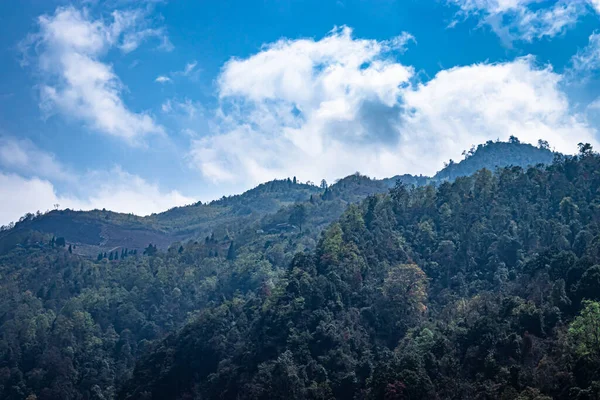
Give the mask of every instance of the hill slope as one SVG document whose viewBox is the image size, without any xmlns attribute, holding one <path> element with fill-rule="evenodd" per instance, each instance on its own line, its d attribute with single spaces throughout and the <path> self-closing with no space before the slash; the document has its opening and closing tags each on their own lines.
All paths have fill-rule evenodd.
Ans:
<svg viewBox="0 0 600 400">
<path fill-rule="evenodd" d="M 356 292 L 349 301 L 364 301 L 361 281 L 366 281 L 361 271 L 377 259 L 404 257 L 399 250 L 418 244 L 426 249 L 438 243 L 432 210 L 439 209 L 449 223 L 454 218 L 462 225 L 461 216 L 469 211 L 468 194 L 455 189 L 449 191 L 446 183 L 415 190 L 401 186 L 394 189 L 397 198 L 405 198 L 404 188 L 411 193 L 410 212 L 419 221 L 393 222 L 402 209 L 389 208 L 389 196 L 365 196 L 386 192 L 395 180 L 375 180 L 356 174 L 341 180 L 326 189 L 278 181 L 264 185 L 245 194 L 203 205 L 199 204 L 144 218 L 101 211 L 83 213 L 59 211 L 21 222 L 15 229 L 2 233 L 5 246 L 0 258 L 0 333 L 0 398 L 21 399 L 34 394 L 40 399 L 113 399 L 121 385 L 130 378 L 136 361 L 167 336 L 191 321 L 213 315 L 215 324 L 235 334 L 242 332 L 266 349 L 264 358 L 278 353 L 283 346 L 279 340 L 275 348 L 266 346 L 253 332 L 231 330 L 232 325 L 244 329 L 262 309 L 286 313 L 298 306 L 313 310 L 319 297 L 294 298 L 294 304 L 270 303 L 288 290 L 283 284 L 290 279 L 290 266 L 298 265 L 293 256 L 301 251 L 315 259 L 318 266 L 317 284 L 331 307 L 346 307 L 348 291 Z M 161 249 L 150 247 L 145 252 L 108 248 L 109 255 L 99 260 L 78 256 L 81 244 L 50 239 L 61 232 L 90 241 L 105 238 L 103 231 L 86 227 L 106 224 L 118 232 L 137 231 L 158 233 L 168 238 L 184 238 Z M 343 325 L 322 325 L 315 340 L 327 343 L 340 339 L 334 334 Z M 156 390 L 154 378 L 142 385 L 137 373 L 126 393 L 135 397 L 134 393 Z M 273 315 L 286 326 L 267 324 L 266 339 L 274 331 L 287 332 L 288 321 L 284 315 Z M 457 239 L 450 234 L 451 225 L 444 226 L 444 236 L 462 250 L 461 243 L 476 243 L 474 239 Z M 565 229 L 551 221 L 538 223 L 547 230 L 543 240 Z M 212 346 L 222 343 L 196 331 L 197 325 L 189 325 L 187 330 Z M 341 216 L 339 223 L 344 232 L 341 242 L 334 225 L 325 232 L 331 240 L 320 239 L 322 231 Z M 448 196 L 447 206 L 432 201 L 436 189 Z M 578 178 L 579 170 L 571 164 L 564 164 L 568 179 Z M 210 353 L 201 361 L 211 368 L 218 353 Z M 195 347 L 177 335 L 172 340 L 184 343 L 183 353 Z M 347 250 L 332 258 L 328 255 L 342 244 Z M 410 185 L 430 178 L 405 176 Z M 481 237 L 491 242 L 496 232 L 481 231 Z M 345 264 L 341 269 L 327 270 L 328 262 Z M 458 179 L 456 188 L 468 187 L 471 180 Z M 381 321 L 383 336 L 395 330 Z M 239 316 L 237 305 L 256 315 Z M 503 175 L 502 185 L 514 185 L 509 175 Z M 506 210 L 494 222 L 507 224 Z M 408 253 L 415 263 L 428 254 L 423 255 Z M 469 286 L 467 292 L 480 290 L 480 282 Z M 412 227 L 400 235 L 395 230 L 404 225 Z M 378 286 L 367 286 L 374 296 L 380 292 Z M 45 223 L 47 234 L 33 230 Z M 341 351 L 337 359 L 354 361 Z M 170 385 L 168 377 L 175 369 L 166 372 L 163 383 Z M 433 278 L 436 268 L 422 269 Z M 478 253 L 475 262 L 480 263 L 488 259 Z M 172 366 L 178 368 L 186 362 L 184 357 Z M 434 261 L 443 266 L 443 257 L 436 255 Z M 339 297 L 338 285 L 345 287 L 344 296 Z M 356 314 L 349 313 L 344 318 L 356 321 Z M 304 290 L 306 281 L 299 279 L 299 290 Z M 564 186 L 565 193 L 573 190 L 571 186 Z M 368 229 L 361 229 L 361 217 Z M 177 390 L 186 391 L 187 382 Z M 199 231 L 201 236 L 187 240 Z M 145 361 L 140 371 L 149 368 Z M 374 360 L 365 358 L 366 366 Z M 85 225 L 84 233 L 76 230 Z M 156 360 L 157 368 L 165 365 Z M 363 343 L 347 342 L 361 347 Z"/>
<path fill-rule="evenodd" d="M 340 215 L 348 204 L 355 203 L 375 193 L 384 193 L 395 185 L 398 180 L 406 184 L 418 186 L 454 179 L 460 176 L 467 176 L 482 168 L 493 170 L 497 167 L 512 165 L 524 167 L 541 163 L 547 164 L 552 162 L 553 153 L 546 149 L 519 143 L 490 142 L 476 147 L 461 163 L 452 163 L 432 177 L 404 175 L 378 180 L 355 174 L 340 180 L 325 190 L 316 186 L 298 183 L 291 180 L 277 180 L 265 183 L 240 195 L 225 197 L 207 204 L 198 203 L 188 206 L 176 208 L 146 217 L 97 210 L 84 212 L 71 210 L 53 211 L 39 217 L 29 216 L 19 223 L 14 229 L 0 233 L 0 252 L 15 245 L 21 232 L 37 231 L 61 237 L 74 246 L 77 254 L 94 257 L 100 252 L 109 252 L 117 249 L 142 250 L 151 243 L 164 250 L 173 242 L 201 238 L 214 233 L 236 232 L 293 204 L 319 198 L 337 203 L 327 205 L 322 209 L 313 207 L 311 215 L 320 227 L 327 225 Z"/>
<path fill-rule="evenodd" d="M 600 156 L 588 153 L 576 158 L 561 158 L 549 167 L 525 170 L 515 167 L 501 169 L 494 175 L 486 170 L 450 183 L 408 190 L 400 185 L 387 195 L 372 196 L 359 205 L 353 205 L 325 231 L 315 251 L 298 254 L 272 289 L 242 294 L 200 312 L 193 321 L 142 358 L 120 395 L 120 399 L 213 398 L 238 399 L 561 399 L 597 399 L 600 394 L 600 349 L 597 338 L 600 313 Z"/>
</svg>

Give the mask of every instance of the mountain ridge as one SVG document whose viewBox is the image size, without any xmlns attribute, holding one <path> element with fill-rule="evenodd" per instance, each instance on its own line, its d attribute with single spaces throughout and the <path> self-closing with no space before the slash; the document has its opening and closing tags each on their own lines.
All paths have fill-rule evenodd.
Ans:
<svg viewBox="0 0 600 400">
<path fill-rule="evenodd" d="M 316 196 L 330 201 L 334 196 L 342 202 L 337 211 L 323 225 L 327 224 L 340 215 L 346 205 L 360 201 L 369 195 L 386 192 L 399 181 L 408 185 L 420 186 L 454 179 L 460 176 L 467 176 L 486 166 L 500 167 L 514 165 L 523 167 L 551 163 L 554 155 L 546 146 L 536 147 L 511 138 L 509 142 L 487 142 L 471 149 L 464 159 L 458 163 L 451 161 L 441 170 L 432 177 L 405 174 L 383 179 L 372 179 L 357 173 L 338 180 L 332 185 L 325 187 L 297 182 L 296 177 L 265 182 L 240 194 L 229 196 L 206 203 L 199 202 L 143 217 L 104 210 L 79 211 L 69 210 L 54 210 L 42 215 L 27 214 L 11 229 L 0 232 L 0 251 L 8 246 L 1 243 L 16 242 L 9 237 L 22 230 L 32 230 L 64 237 L 67 242 L 73 244 L 76 253 L 92 257 L 101 252 L 116 248 L 122 248 L 142 250 L 150 243 L 165 251 L 171 244 L 210 235 L 214 230 L 228 230 L 260 221 L 263 217 L 276 214 L 279 210 L 297 203 L 307 202 Z"/>
</svg>

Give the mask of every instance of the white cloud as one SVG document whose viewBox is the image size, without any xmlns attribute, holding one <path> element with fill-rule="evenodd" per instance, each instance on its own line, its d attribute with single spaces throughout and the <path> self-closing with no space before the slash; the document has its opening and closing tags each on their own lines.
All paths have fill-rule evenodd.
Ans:
<svg viewBox="0 0 600 400">
<path fill-rule="evenodd" d="M 513 134 L 524 142 L 535 143 L 541 138 L 548 140 L 559 151 L 576 152 L 576 143 L 583 141 L 595 144 L 594 133 L 582 116 L 571 113 L 569 102 L 560 87 L 562 77 L 546 67 L 539 68 L 531 56 L 500 64 L 478 64 L 442 71 L 426 84 L 415 84 L 413 69 L 398 62 L 394 40 L 380 42 L 353 38 L 350 29 L 345 27 L 333 31 L 321 40 L 282 40 L 266 46 L 258 53 L 246 59 L 233 59 L 225 65 L 217 82 L 221 102 L 211 135 L 193 140 L 189 158 L 205 177 L 215 182 L 243 183 L 247 186 L 275 178 L 297 175 L 314 181 L 338 178 L 358 170 L 371 176 L 384 177 L 401 173 L 432 174 L 442 167 L 442 161 L 460 157 L 461 152 L 475 144 L 498 138 L 506 140 Z"/>
<path fill-rule="evenodd" d="M 74 199 L 66 199 L 65 207 L 82 209 L 106 208 L 113 211 L 129 213 L 140 215 L 148 215 L 152 213 L 161 212 L 176 206 L 180 206 L 193 203 L 195 200 L 182 194 L 177 190 L 164 191 L 159 188 L 158 184 L 148 182 L 139 176 L 128 173 L 117 166 L 108 172 L 91 172 L 82 177 L 96 186 L 96 190 L 89 190 L 90 195 L 84 198 Z"/>
<path fill-rule="evenodd" d="M 87 196 L 79 196 L 67 193 L 59 194 L 53 184 L 49 180 L 37 177 L 28 178 L 17 174 L 0 172 L 0 225 L 6 225 L 17 220 L 26 213 L 39 211 L 43 212 L 54 208 L 54 204 L 59 204 L 61 209 L 68 208 L 77 210 L 106 209 L 118 212 L 131 213 L 138 215 L 146 215 L 164 211 L 170 208 L 193 203 L 194 199 L 187 197 L 176 191 L 162 191 L 157 184 L 150 183 L 138 176 L 127 173 L 118 166 L 107 172 L 91 172 L 82 176 L 78 177 L 80 184 L 90 187 Z"/>
<path fill-rule="evenodd" d="M 197 61 L 194 61 L 187 64 L 186 65 L 182 73 L 184 76 L 188 76 L 196 69 L 197 65 Z"/>
<path fill-rule="evenodd" d="M 183 70 L 179 71 L 171 72 L 169 73 L 170 77 L 166 75 L 162 75 L 156 78 L 155 82 L 161 83 L 165 83 L 172 82 L 173 79 L 171 77 L 175 78 L 180 77 L 186 77 L 192 80 L 196 80 L 201 70 L 197 68 L 198 63 L 194 60 L 193 62 L 187 63 Z"/>
<path fill-rule="evenodd" d="M 185 77 L 189 79 L 194 80 L 198 79 L 198 77 L 201 71 L 198 67 L 198 62 L 194 60 L 194 61 L 189 62 L 185 65 L 183 70 L 175 71 L 176 72 L 171 72 L 171 76 L 176 77 Z"/>
<path fill-rule="evenodd" d="M 58 199 L 54 190 L 53 186 L 49 181 L 37 178 L 27 179 L 15 174 L 7 174 L 0 171 L 0 225 L 7 225 L 12 222 L 16 222 L 19 218 L 27 213 L 34 212 L 38 210 L 42 211 L 51 210 Z"/>
<path fill-rule="evenodd" d="M 498 138 L 505 140 L 514 135 L 524 142 L 535 144 L 539 138 L 546 140 L 559 151 L 570 154 L 577 152 L 576 143 L 583 142 L 596 144 L 595 131 L 587 123 L 582 115 L 573 114 L 566 96 L 560 89 L 562 77 L 548 67 L 538 68 L 533 57 L 524 57 L 508 63 L 496 64 L 479 64 L 455 68 L 438 73 L 431 81 L 406 91 L 404 98 L 408 112 L 405 116 L 402 130 L 404 149 L 413 159 L 413 164 L 425 164 L 416 151 L 423 152 L 425 143 L 431 144 L 427 158 L 440 159 L 456 158 L 461 150 L 490 139 Z"/>
<path fill-rule="evenodd" d="M 172 81 L 171 78 L 170 78 L 166 76 L 161 76 L 163 75 L 159 76 L 155 79 L 155 82 L 162 83 L 168 83 Z"/>
<path fill-rule="evenodd" d="M 489 25 L 500 38 L 508 44 L 516 40 L 530 41 L 547 37 L 553 37 L 563 33 L 567 29 L 574 26 L 577 22 L 580 16 L 588 11 L 588 3 L 592 5 L 599 0 L 576 1 L 568 0 L 560 0 L 553 2 L 549 7 L 539 6 L 540 0 L 447 0 L 448 3 L 458 6 L 460 10 L 456 17 L 463 18 L 475 17 L 479 19 L 480 23 Z M 454 25 L 459 21 L 455 20 L 450 26 Z"/>
<path fill-rule="evenodd" d="M 161 109 L 163 113 L 170 113 L 173 109 L 172 103 L 170 99 L 168 99 L 161 105 Z"/>
<path fill-rule="evenodd" d="M 59 204 L 61 208 L 88 210 L 105 208 L 114 211 L 144 215 L 164 211 L 170 208 L 193 203 L 195 199 L 185 196 L 176 190 L 162 191 L 158 184 L 149 182 L 138 176 L 127 172 L 118 166 L 105 171 L 94 170 L 79 174 L 71 170 L 56 159 L 54 155 L 40 149 L 29 140 L 0 135 L 0 226 L 16 221 L 25 214 L 53 209 L 55 204 Z M 60 183 L 62 189 L 58 190 L 56 183 Z"/>
<path fill-rule="evenodd" d="M 600 68 L 600 33 L 593 33 L 589 38 L 588 45 L 577 53 L 572 59 L 572 67 L 574 72 L 583 73 L 591 72 Z"/>
<path fill-rule="evenodd" d="M 136 29 L 141 18 L 140 12 L 113 12 L 113 24 L 107 24 L 102 20 L 94 20 L 85 12 L 71 7 L 57 9 L 53 16 L 46 15 L 39 18 L 39 32 L 29 37 L 29 44 L 37 52 L 39 71 L 45 79 L 41 87 L 41 107 L 47 111 L 58 111 L 66 115 L 85 121 L 98 131 L 125 139 L 131 143 L 136 143 L 142 135 L 153 133 L 158 134 L 163 133 L 163 128 L 156 124 L 152 116 L 146 113 L 136 113 L 129 110 L 121 98 L 123 86 L 111 66 L 100 61 L 100 57 L 104 55 L 111 46 L 118 46 L 125 51 L 132 51 L 148 33 Z"/>
<path fill-rule="evenodd" d="M 182 101 L 175 99 L 166 99 L 161 106 L 162 113 L 169 114 L 176 110 L 179 114 L 179 116 L 183 116 L 189 119 L 194 119 L 194 117 L 203 115 L 203 108 L 201 104 L 197 102 L 195 102 L 188 98 L 186 98 Z"/>
<path fill-rule="evenodd" d="M 10 171 L 17 172 L 22 174 L 35 175 L 61 181 L 72 182 L 74 178 L 72 174 L 58 161 L 54 155 L 40 150 L 29 140 L 6 136 L 0 136 L 0 166 L 5 171 Z"/>
<path fill-rule="evenodd" d="M 600 13 L 600 0 L 588 0 L 588 3 L 594 8 L 596 12 Z"/>
</svg>

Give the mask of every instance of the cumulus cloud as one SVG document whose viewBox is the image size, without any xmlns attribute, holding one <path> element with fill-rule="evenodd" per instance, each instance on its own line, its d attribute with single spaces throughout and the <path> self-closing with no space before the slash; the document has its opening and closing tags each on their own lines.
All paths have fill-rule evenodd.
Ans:
<svg viewBox="0 0 600 400">
<path fill-rule="evenodd" d="M 547 37 L 553 37 L 562 33 L 576 24 L 581 15 L 585 14 L 591 6 L 600 12 L 600 3 L 596 0 L 583 0 L 579 1 L 565 0 L 553 1 L 550 5 L 544 4 L 540 6 L 540 0 L 447 0 L 448 3 L 459 7 L 457 18 L 451 25 L 455 25 L 461 19 L 473 17 L 478 18 L 481 24 L 489 25 L 500 38 L 508 44 L 516 40 L 531 41 Z"/>
<path fill-rule="evenodd" d="M 139 11 L 116 11 L 112 13 L 113 22 L 109 24 L 102 20 L 94 20 L 85 10 L 81 11 L 72 7 L 57 8 L 55 15 L 45 15 L 38 18 L 39 32 L 30 36 L 24 44 L 27 49 L 33 49 L 37 57 L 37 67 L 44 80 L 40 87 L 41 107 L 48 112 L 57 111 L 67 116 L 71 116 L 87 123 L 97 131 L 125 139 L 131 143 L 136 143 L 139 138 L 146 134 L 161 134 L 163 130 L 148 113 L 136 113 L 128 109 L 121 97 L 123 85 L 109 64 L 103 63 L 100 59 L 112 47 L 117 46 L 126 52 L 132 51 L 147 37 L 158 33 L 147 29 L 138 30 L 144 15 Z"/>
<path fill-rule="evenodd" d="M 581 116 L 571 113 L 569 102 L 560 87 L 562 77 L 550 68 L 537 66 L 532 56 L 505 63 L 469 65 L 442 71 L 425 84 L 416 82 L 413 69 L 397 60 L 408 40 L 377 41 L 353 38 L 351 29 L 343 26 L 321 39 L 282 40 L 266 46 L 258 53 L 246 59 L 232 59 L 223 68 L 218 81 L 220 104 L 212 134 L 193 140 L 189 158 L 205 177 L 216 182 L 243 182 L 248 185 L 279 177 L 296 175 L 316 181 L 322 178 L 335 179 L 358 170 L 372 176 L 383 177 L 403 173 L 431 174 L 441 168 L 443 160 L 460 157 L 461 152 L 472 145 L 491 139 L 507 139 L 513 134 L 525 142 L 534 143 L 541 138 L 548 140 L 561 152 L 574 152 L 579 141 L 595 143 L 594 132 Z"/>
<path fill-rule="evenodd" d="M 455 158 L 461 149 L 469 148 L 469 142 L 474 144 L 497 138 L 507 140 L 512 134 L 524 142 L 535 144 L 539 138 L 547 140 L 559 151 L 566 153 L 576 153 L 576 143 L 583 141 L 595 144 L 595 130 L 588 125 L 583 116 L 572 113 L 567 97 L 560 89 L 562 76 L 553 72 L 550 67 L 537 68 L 533 57 L 523 57 L 512 62 L 497 64 L 479 64 L 442 71 L 429 81 L 405 92 L 404 96 L 407 112 L 403 119 L 402 133 L 413 143 L 404 147 L 423 152 L 423 142 L 432 144 L 433 156 L 439 159 Z M 413 154 L 416 163 L 422 158 Z"/>
</svg>

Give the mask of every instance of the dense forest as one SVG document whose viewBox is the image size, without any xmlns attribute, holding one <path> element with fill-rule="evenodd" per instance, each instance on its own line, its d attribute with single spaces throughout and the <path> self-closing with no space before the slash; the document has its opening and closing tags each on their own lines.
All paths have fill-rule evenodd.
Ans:
<svg viewBox="0 0 600 400">
<path fill-rule="evenodd" d="M 227 197 L 211 205 L 194 205 L 144 219 L 134 217 L 139 230 L 151 228 L 164 234 L 188 232 L 166 247 L 150 244 L 133 250 L 119 245 L 90 257 L 77 253 L 81 244 L 43 227 L 48 215 L 29 217 L 4 232 L 0 242 L 0 398 L 13 399 L 438 399 L 598 399 L 600 390 L 600 157 L 584 144 L 578 156 L 553 155 L 543 142 L 538 148 L 514 142 L 489 143 L 472 150 L 460 164 L 451 163 L 437 178 L 415 177 L 375 180 L 356 174 L 332 184 L 309 185 L 287 180 L 272 182 L 250 192 L 252 197 Z M 89 221 L 116 219 L 115 226 L 127 225 L 127 216 L 100 211 L 82 215 Z M 521 160 L 506 167 L 511 156 Z"/>
</svg>

